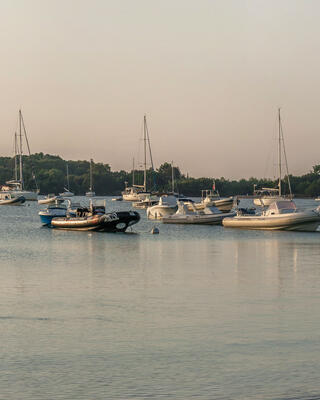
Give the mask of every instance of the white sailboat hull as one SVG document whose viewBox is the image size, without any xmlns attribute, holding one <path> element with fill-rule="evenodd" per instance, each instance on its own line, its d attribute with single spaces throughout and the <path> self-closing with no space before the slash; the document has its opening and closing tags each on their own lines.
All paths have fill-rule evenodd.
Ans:
<svg viewBox="0 0 320 400">
<path fill-rule="evenodd" d="M 140 199 L 137 193 L 135 194 L 123 194 L 122 196 L 124 201 L 139 201 Z"/>
</svg>

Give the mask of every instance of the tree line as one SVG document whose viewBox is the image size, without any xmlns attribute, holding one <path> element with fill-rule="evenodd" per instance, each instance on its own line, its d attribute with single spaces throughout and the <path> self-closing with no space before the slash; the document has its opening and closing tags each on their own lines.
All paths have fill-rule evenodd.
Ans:
<svg viewBox="0 0 320 400">
<path fill-rule="evenodd" d="M 79 195 L 83 195 L 89 188 L 89 179 L 90 161 L 82 160 L 76 161 L 70 160 L 66 161 L 59 156 L 39 153 L 28 156 L 23 156 L 23 169 L 25 188 L 30 189 L 39 188 L 41 194 L 63 192 L 67 184 L 67 166 L 68 164 L 70 190 Z M 222 196 L 239 195 L 252 195 L 254 184 L 257 188 L 266 187 L 277 187 L 277 181 L 270 179 L 258 179 L 253 177 L 249 179 L 229 180 L 223 177 L 217 178 L 212 177 L 194 178 L 183 174 L 178 167 L 174 167 L 175 191 L 188 196 L 199 196 L 202 189 L 211 189 L 214 181 L 217 189 Z M 133 177 L 132 171 L 112 171 L 109 164 L 93 163 L 93 186 L 97 195 L 120 195 L 126 183 L 131 186 Z M 290 176 L 292 191 L 296 196 L 314 197 L 320 195 L 320 165 L 315 165 L 310 172 L 300 176 Z M 172 188 L 172 168 L 170 163 L 165 162 L 156 171 L 147 170 L 147 189 L 159 192 L 170 192 Z M 0 184 L 4 184 L 5 182 L 14 178 L 14 159 L 10 157 L 0 157 Z M 143 184 L 143 171 L 135 171 L 135 184 Z M 284 179 L 283 189 L 288 193 L 288 186 Z"/>
</svg>

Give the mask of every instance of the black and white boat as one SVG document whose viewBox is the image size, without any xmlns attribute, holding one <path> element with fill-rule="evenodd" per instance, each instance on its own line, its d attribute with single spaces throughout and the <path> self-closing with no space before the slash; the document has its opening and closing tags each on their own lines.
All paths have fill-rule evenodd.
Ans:
<svg viewBox="0 0 320 400">
<path fill-rule="evenodd" d="M 90 203 L 90 207 L 78 207 L 74 215 L 67 214 L 65 217 L 56 217 L 51 220 L 51 227 L 57 229 L 69 230 L 86 231 L 113 232 L 125 232 L 127 228 L 139 222 L 140 218 L 139 212 L 131 211 L 118 211 L 110 213 L 105 213 L 105 203 L 102 205 Z"/>
</svg>

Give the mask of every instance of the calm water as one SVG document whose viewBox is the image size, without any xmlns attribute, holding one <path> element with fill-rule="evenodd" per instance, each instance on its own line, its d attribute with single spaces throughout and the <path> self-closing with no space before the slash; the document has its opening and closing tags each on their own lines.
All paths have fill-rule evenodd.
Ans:
<svg viewBox="0 0 320 400">
<path fill-rule="evenodd" d="M 174 226 L 158 224 L 161 235 L 148 234 L 154 223 L 143 220 L 128 234 L 117 234 L 56 231 L 40 227 L 37 203 L 22 207 L 0 207 L 0 266 L 1 270 L 0 291 L 0 399 L 7 399 L 286 399 L 320 399 L 320 233 L 266 232 L 235 230 L 212 226 Z M 129 205 L 109 201 L 110 207 L 126 209 Z M 311 201 L 303 201 L 302 205 L 316 205 Z"/>
</svg>

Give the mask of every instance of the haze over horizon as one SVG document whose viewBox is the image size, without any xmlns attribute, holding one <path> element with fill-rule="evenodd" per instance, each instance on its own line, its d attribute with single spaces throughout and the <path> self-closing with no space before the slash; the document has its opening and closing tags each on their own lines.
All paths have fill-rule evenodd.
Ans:
<svg viewBox="0 0 320 400">
<path fill-rule="evenodd" d="M 319 19 L 320 3 L 316 1 L 282 0 L 218 1 L 164 0 L 160 2 L 142 0 L 114 2 L 106 0 L 55 0 L 2 0 L 0 4 L 1 48 L 0 101 L 1 155 L 13 155 L 13 135 L 17 125 L 18 109 L 22 108 L 32 151 L 59 155 L 66 159 L 89 159 L 110 164 L 112 170 L 131 169 L 133 156 L 137 159 L 144 113 L 147 117 L 155 167 L 171 159 L 185 173 L 195 176 L 239 178 L 276 176 L 277 108 L 281 107 L 284 133 L 290 173 L 298 175 L 308 172 L 314 164 L 320 164 L 319 153 L 320 142 L 318 112 L 320 57 L 319 52 L 320 32 Z"/>
</svg>

